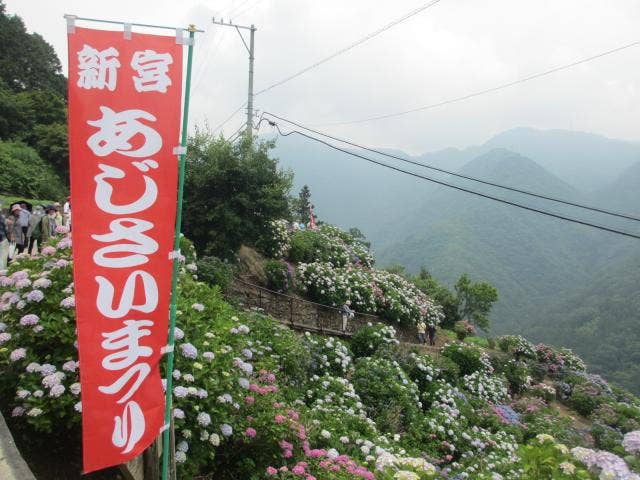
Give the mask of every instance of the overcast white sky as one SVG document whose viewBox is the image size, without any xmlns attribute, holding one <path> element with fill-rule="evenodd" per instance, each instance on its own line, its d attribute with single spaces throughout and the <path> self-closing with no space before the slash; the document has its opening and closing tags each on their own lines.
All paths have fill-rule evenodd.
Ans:
<svg viewBox="0 0 640 480">
<path fill-rule="evenodd" d="M 308 124 L 356 119 L 408 109 L 481 90 L 607 50 L 640 39 L 640 0 L 445 0 L 345 54 L 288 83 L 256 98 L 256 106 Z M 192 103 L 192 123 L 217 125 L 246 100 L 247 54 L 234 29 L 210 25 L 212 15 L 227 17 L 235 10 L 234 22 L 257 25 L 255 81 L 256 91 L 304 67 L 427 2 L 423 0 L 384 2 L 377 0 L 153 0 L 6 0 L 7 10 L 23 17 L 29 30 L 42 34 L 55 48 L 67 71 L 66 32 L 63 14 L 178 26 L 194 23 L 207 32 L 197 36 Z M 621 52 L 563 72 L 468 101 L 398 118 L 355 125 L 323 128 L 327 131 L 370 145 L 398 148 L 415 154 L 450 146 L 461 147 L 481 143 L 498 132 L 518 126 L 580 130 L 640 141 L 640 45 Z M 229 135 L 241 125 L 244 117 L 239 113 L 225 128 Z"/>
</svg>

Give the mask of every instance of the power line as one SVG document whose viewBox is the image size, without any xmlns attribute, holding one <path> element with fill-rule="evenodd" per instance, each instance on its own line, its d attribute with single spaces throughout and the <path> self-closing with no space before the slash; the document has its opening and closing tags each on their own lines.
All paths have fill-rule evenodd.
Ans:
<svg viewBox="0 0 640 480">
<path fill-rule="evenodd" d="M 247 105 L 247 102 L 245 102 L 241 105 L 223 121 L 211 131 L 213 133 L 220 129 L 227 123 L 239 112 Z"/>
<path fill-rule="evenodd" d="M 336 146 L 330 143 L 297 130 L 293 130 L 287 133 L 283 133 L 277 123 L 267 120 L 270 124 L 276 128 L 281 136 L 287 136 L 296 134 L 329 147 L 333 149 L 383 167 L 453 189 L 512 206 L 558 219 L 629 237 L 633 238 L 640 239 L 640 235 L 635 234 L 596 224 L 550 212 L 479 192 L 462 187 L 396 167 Z"/>
<path fill-rule="evenodd" d="M 640 222 L 640 218 L 629 214 L 612 211 L 597 207 L 590 206 L 541 194 L 534 192 L 493 182 L 475 177 L 458 173 L 427 164 L 418 162 L 355 143 L 351 141 L 330 135 L 310 128 L 298 123 L 264 110 L 263 115 L 268 115 L 324 137 L 367 151 L 414 165 L 454 176 L 460 178 L 503 189 L 538 198 L 588 210 L 617 217 Z"/>
<path fill-rule="evenodd" d="M 356 120 L 331 122 L 319 124 L 313 126 L 327 126 L 348 125 L 361 123 L 397 117 L 412 113 L 431 109 L 466 100 L 513 86 L 545 76 L 583 64 L 600 58 L 635 46 L 640 45 L 640 41 L 637 41 L 609 50 L 563 65 L 541 72 L 490 88 L 478 91 L 458 97 L 453 98 L 436 103 L 422 106 L 398 112 L 374 116 Z"/>
<path fill-rule="evenodd" d="M 257 92 L 255 95 L 259 95 L 290 81 L 319 66 L 337 57 L 379 35 L 385 31 L 416 15 L 421 12 L 440 2 L 442 0 L 431 0 L 431 1 L 397 19 L 370 33 L 356 41 L 326 57 L 279 81 Z"/>
<path fill-rule="evenodd" d="M 233 17 L 237 19 L 238 18 L 244 15 L 249 11 L 256 7 L 262 0 L 258 0 L 248 6 L 244 9 L 234 14 Z"/>
</svg>

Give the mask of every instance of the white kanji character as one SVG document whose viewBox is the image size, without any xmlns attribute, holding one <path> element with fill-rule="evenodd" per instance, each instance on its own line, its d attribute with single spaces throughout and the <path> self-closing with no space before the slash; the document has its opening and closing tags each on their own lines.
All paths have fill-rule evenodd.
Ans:
<svg viewBox="0 0 640 480">
<path fill-rule="evenodd" d="M 102 89 L 106 86 L 108 90 L 115 91 L 117 80 L 117 68 L 121 66 L 118 59 L 119 53 L 116 49 L 112 47 L 99 51 L 86 44 L 85 43 L 82 50 L 78 52 L 78 60 L 79 76 L 77 84 L 80 88 L 89 89 L 95 88 Z"/>
<path fill-rule="evenodd" d="M 152 50 L 146 50 L 142 51 L 136 51 L 131 60 L 131 67 L 137 72 L 138 76 L 133 78 L 135 87 L 138 92 L 155 91 L 165 93 L 168 86 L 172 84 L 171 80 L 167 74 L 169 69 L 169 65 L 173 63 L 172 56 L 168 53 L 158 53 Z"/>
<path fill-rule="evenodd" d="M 137 119 L 156 121 L 156 117 L 148 112 L 135 109 L 116 112 L 105 106 L 101 106 L 102 118 L 86 122 L 92 126 L 98 127 L 99 131 L 95 133 L 87 140 L 87 144 L 96 156 L 105 156 L 115 152 L 132 157 L 148 157 L 158 152 L 162 146 L 162 139 L 159 133 Z M 128 142 L 138 134 L 142 135 L 145 141 L 139 148 L 132 150 L 132 145 Z"/>
</svg>

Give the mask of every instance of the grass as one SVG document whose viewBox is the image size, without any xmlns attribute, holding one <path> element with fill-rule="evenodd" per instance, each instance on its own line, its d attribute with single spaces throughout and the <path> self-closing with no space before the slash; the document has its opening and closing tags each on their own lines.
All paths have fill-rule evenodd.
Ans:
<svg viewBox="0 0 640 480">
<path fill-rule="evenodd" d="M 474 336 L 470 336 L 465 338 L 465 342 L 477 345 L 478 346 L 488 349 L 489 348 L 489 344 L 488 339 L 482 337 Z"/>
</svg>

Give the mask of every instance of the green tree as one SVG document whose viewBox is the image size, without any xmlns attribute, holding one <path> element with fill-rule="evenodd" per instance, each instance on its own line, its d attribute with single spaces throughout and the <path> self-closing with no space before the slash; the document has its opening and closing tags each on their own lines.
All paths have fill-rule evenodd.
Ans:
<svg viewBox="0 0 640 480">
<path fill-rule="evenodd" d="M 36 33 L 29 34 L 22 19 L 16 15 L 7 15 L 4 3 L 0 0 L 0 76 L 13 91 L 38 90 L 51 91 L 62 97 L 66 97 L 66 79 L 63 74 L 60 62 L 52 46 Z"/>
<path fill-rule="evenodd" d="M 349 234 L 356 240 L 368 248 L 372 247 L 371 246 L 371 242 L 369 242 L 364 234 L 359 228 L 355 227 L 351 227 L 349 230 Z"/>
<path fill-rule="evenodd" d="M 258 247 L 271 232 L 271 221 L 289 216 L 288 197 L 292 183 L 292 173 L 278 169 L 277 161 L 269 156 L 269 150 L 274 147 L 274 142 L 261 142 L 251 145 L 247 140 L 233 144 L 222 138 L 217 138 L 208 132 L 197 131 L 189 141 L 186 165 L 183 231 L 192 240 L 200 253 L 226 259 L 233 259 L 241 244 Z"/>
<path fill-rule="evenodd" d="M 60 178 L 66 179 L 68 172 L 67 115 L 66 98 L 66 78 L 62 75 L 60 62 L 52 47 L 37 34 L 28 34 L 21 17 L 6 15 L 4 3 L 0 0 L 0 140 L 23 142 L 35 149 L 41 159 L 53 166 L 53 170 L 46 170 L 53 176 L 52 184 L 60 184 Z M 27 193 L 19 190 L 8 193 L 23 194 Z"/>
<path fill-rule="evenodd" d="M 293 212 L 296 220 L 303 223 L 308 224 L 310 220 L 309 213 L 311 206 L 311 194 L 309 186 L 305 184 L 301 189 L 298 194 L 298 198 L 294 199 L 293 206 Z"/>
<path fill-rule="evenodd" d="M 458 297 L 445 286 L 441 285 L 429 272 L 425 267 L 422 267 L 419 274 L 413 280 L 417 287 L 424 292 L 438 304 L 442 306 L 445 318 L 441 325 L 446 328 L 453 328 L 454 324 L 460 320 L 459 311 L 459 302 Z"/>
<path fill-rule="evenodd" d="M 496 288 L 485 282 L 479 282 L 473 283 L 465 272 L 457 281 L 455 287 L 458 303 L 458 313 L 460 318 L 472 321 L 477 326 L 486 331 L 489 326 L 489 320 L 488 316 L 494 303 L 498 300 L 498 292 Z"/>
<path fill-rule="evenodd" d="M 40 158 L 35 150 L 25 144 L 17 142 L 6 142 L 0 141 L 0 169 L 3 173 L 0 177 L 0 193 L 11 194 L 18 194 L 25 197 L 52 200 L 62 199 L 66 194 L 66 188 L 50 166 Z"/>
</svg>

